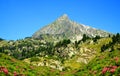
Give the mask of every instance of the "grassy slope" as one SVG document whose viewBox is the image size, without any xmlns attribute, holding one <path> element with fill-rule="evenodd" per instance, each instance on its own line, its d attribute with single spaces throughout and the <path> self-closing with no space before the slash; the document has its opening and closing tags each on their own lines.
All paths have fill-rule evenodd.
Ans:
<svg viewBox="0 0 120 76">
<path fill-rule="evenodd" d="M 59 73 L 57 72 L 59 71 L 46 67 L 38 67 L 31 65 L 28 64 L 19 60 L 17 60 L 11 57 L 4 54 L 0 53 L 0 68 L 1 66 L 7 68 L 9 72 L 8 71 L 8 76 L 11 75 L 9 76 L 13 76 L 13 73 L 16 72 L 18 73 L 16 74 L 22 74 L 24 76 L 42 76 L 49 75 L 53 76 Z M 0 76 L 4 76 L 6 75 L 2 72 L 0 72 Z"/>
<path fill-rule="evenodd" d="M 77 76 L 120 76 L 120 50 L 115 50 L 111 52 L 105 51 L 107 52 L 102 52 L 102 53 L 100 52 L 102 45 L 107 44 L 112 41 L 111 38 L 103 38 L 99 40 L 98 39 L 97 43 L 88 44 L 88 42 L 83 43 L 82 46 L 80 43 L 79 47 L 82 48 L 84 47 L 87 48 L 95 50 L 97 52 L 95 58 L 92 59 L 87 65 L 78 63 L 74 63 L 77 61 L 75 61 L 77 58 L 77 56 L 74 57 L 74 59 L 72 59 L 69 61 L 65 63 L 65 64 L 69 66 L 70 64 L 72 68 L 73 66 L 72 70 L 66 71 L 64 71 L 64 76 L 70 76 L 68 75 Z M 114 73 L 111 73 L 109 69 L 106 73 L 102 74 L 102 71 L 104 67 L 111 67 L 113 66 L 117 66 L 117 68 L 116 68 Z M 120 47 L 120 45 L 115 44 L 114 47 L 115 48 Z M 118 61 L 116 61 L 116 58 L 118 58 Z"/>
<path fill-rule="evenodd" d="M 90 62 L 89 62 L 87 66 L 84 66 L 84 68 L 79 70 L 76 75 L 80 75 L 93 76 L 94 75 L 101 76 L 105 75 L 106 76 L 114 76 L 112 75 L 119 76 L 120 74 L 120 50 L 115 50 L 117 51 L 109 52 L 105 52 L 100 54 L 95 57 L 97 58 L 95 58 Z M 110 73 L 110 71 L 108 71 L 104 74 L 102 74 L 102 71 L 104 67 L 111 67 L 112 66 L 117 66 L 118 67 L 115 71 L 114 73 Z M 118 61 L 116 61 L 116 58 L 118 58 Z"/>
<path fill-rule="evenodd" d="M 106 52 L 108 51 L 101 53 L 100 54 L 100 49 L 103 44 L 106 44 L 110 42 L 111 40 L 111 38 L 105 38 L 98 40 L 98 42 L 96 43 L 88 44 L 88 42 L 83 43 L 82 46 L 80 43 L 79 48 L 85 48 L 83 47 L 90 49 L 95 50 L 97 53 L 96 57 L 91 60 L 87 65 L 78 63 L 76 63 L 76 59 L 80 56 L 78 55 L 77 57 L 77 55 L 70 60 L 65 62 L 65 65 L 71 66 L 72 69 L 63 71 L 62 72 L 43 66 L 45 67 L 37 67 L 26 63 L 19 60 L 17 60 L 11 57 L 4 54 L 0 53 L 0 66 L 3 66 L 7 68 L 9 72 L 9 75 L 12 76 L 13 76 L 13 72 L 15 72 L 15 70 L 18 74 L 22 74 L 28 76 L 40 76 L 45 75 L 54 76 L 58 75 L 59 76 L 59 75 L 64 76 L 75 76 L 73 75 L 82 76 L 101 76 L 99 75 L 103 76 L 103 75 L 107 76 L 111 75 L 111 76 L 113 75 L 118 76 L 120 75 L 120 50 L 116 50 L 111 52 Z M 104 67 L 109 67 L 112 66 L 116 66 L 118 67 L 113 74 L 108 71 L 104 74 L 102 74 L 102 71 Z M 3 72 L 0 72 L 0 76 L 5 75 Z M 115 48 L 120 47 L 120 45 L 114 45 Z M 119 60 L 117 63 L 115 59 L 115 58 L 117 57 Z"/>
<path fill-rule="evenodd" d="M 107 44 L 113 40 L 110 38 L 101 38 L 103 39 L 99 39 L 96 43 L 88 44 L 88 42 L 87 42 L 79 46 L 82 47 L 86 47 L 94 50 L 98 52 L 100 52 L 101 48 L 102 45 Z"/>
<path fill-rule="evenodd" d="M 103 38 L 99 40 L 97 41 L 99 42 L 90 44 L 89 43 L 90 40 L 89 40 L 86 42 L 82 44 L 79 44 L 79 48 L 85 48 L 98 52 L 95 54 L 99 54 L 100 50 L 101 50 L 101 46 L 104 44 L 106 44 L 110 42 L 111 40 L 111 38 Z M 77 54 L 77 55 L 73 57 L 73 58 L 68 61 L 67 59 L 65 62 L 65 66 L 68 66 L 72 68 L 73 69 L 78 69 L 82 67 L 81 65 L 85 65 L 86 64 L 78 63 L 76 61 L 80 56 L 81 58 L 80 54 Z M 86 53 L 87 54 L 89 54 L 88 50 Z M 93 57 L 95 56 L 91 57 L 91 58 L 95 58 Z M 79 51 L 81 51 L 80 49 Z M 83 56 L 83 58 L 84 58 L 84 57 Z"/>
</svg>

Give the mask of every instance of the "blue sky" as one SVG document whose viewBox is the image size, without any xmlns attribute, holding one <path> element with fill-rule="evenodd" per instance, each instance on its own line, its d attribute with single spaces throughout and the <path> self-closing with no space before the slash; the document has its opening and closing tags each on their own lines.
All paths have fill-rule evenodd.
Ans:
<svg viewBox="0 0 120 76">
<path fill-rule="evenodd" d="M 32 34 L 44 26 L 51 23 L 52 22 L 62 15 L 65 14 L 67 14 L 71 20 L 73 20 L 79 23 L 81 23 L 87 25 L 110 32 L 115 33 L 119 32 L 120 34 L 120 0 L 0 0 L 0 37 L 5 39 L 8 40 L 12 40 L 21 39 L 25 37 L 32 36 Z"/>
</svg>

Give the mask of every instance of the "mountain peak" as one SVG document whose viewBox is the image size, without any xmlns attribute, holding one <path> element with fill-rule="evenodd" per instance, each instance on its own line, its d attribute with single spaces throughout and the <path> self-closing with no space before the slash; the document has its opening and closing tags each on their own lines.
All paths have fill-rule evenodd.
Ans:
<svg viewBox="0 0 120 76">
<path fill-rule="evenodd" d="M 63 14 L 62 16 L 57 19 L 61 20 L 65 20 L 69 19 L 67 14 Z"/>
<path fill-rule="evenodd" d="M 106 37 L 110 34 L 104 31 L 93 28 L 82 24 L 80 24 L 70 20 L 69 19 L 67 15 L 68 14 L 64 14 L 56 20 L 50 24 L 42 28 L 33 34 L 33 38 L 41 39 L 45 39 L 45 38 L 49 40 L 49 39 L 54 40 L 55 38 L 55 40 L 67 38 L 73 40 L 78 40 L 82 38 L 83 34 L 85 34 L 89 36 L 90 37 L 96 37 L 94 36 L 98 35 L 102 37 Z"/>
<path fill-rule="evenodd" d="M 62 17 L 68 17 L 68 15 L 67 14 L 63 14 Z"/>
</svg>

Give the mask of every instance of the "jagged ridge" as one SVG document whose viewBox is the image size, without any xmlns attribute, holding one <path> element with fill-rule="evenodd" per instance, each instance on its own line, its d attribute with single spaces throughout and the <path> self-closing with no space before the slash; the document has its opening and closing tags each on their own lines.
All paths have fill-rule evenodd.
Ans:
<svg viewBox="0 0 120 76">
<path fill-rule="evenodd" d="M 75 40 L 80 40 L 82 38 L 83 34 L 87 34 L 88 36 L 93 37 L 97 35 L 102 36 L 100 37 L 105 37 L 109 35 L 109 33 L 104 31 L 93 28 L 89 26 L 87 26 L 83 24 L 79 24 L 69 19 L 69 18 L 65 13 L 64 15 L 60 17 L 52 23 L 46 26 L 34 33 L 32 37 L 35 38 L 42 39 L 40 38 L 44 39 L 44 36 L 43 35 L 47 36 L 49 39 L 51 35 L 52 39 L 60 39 L 67 38 Z"/>
</svg>

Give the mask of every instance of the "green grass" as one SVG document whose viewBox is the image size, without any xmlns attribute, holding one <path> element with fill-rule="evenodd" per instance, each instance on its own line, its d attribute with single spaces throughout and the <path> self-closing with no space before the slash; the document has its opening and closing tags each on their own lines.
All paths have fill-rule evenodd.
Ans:
<svg viewBox="0 0 120 76">
<path fill-rule="evenodd" d="M 22 61 L 23 60 L 18 60 L 12 57 L 2 53 L 0 53 L 0 66 L 4 67 L 9 70 L 8 75 L 9 76 L 13 76 L 14 71 L 15 72 L 20 75 L 21 74 L 27 76 L 120 76 L 120 44 L 114 44 L 114 50 L 112 52 L 106 51 L 101 53 L 101 47 L 105 44 L 107 44 L 113 40 L 110 38 L 102 38 L 97 41 L 97 42 L 90 43 L 88 42 L 92 40 L 88 40 L 84 43 L 79 44 L 78 48 L 76 49 L 75 47 L 74 49 L 77 53 L 72 58 L 64 60 L 62 64 L 65 68 L 61 71 L 44 66 L 35 66 L 32 64 L 36 63 L 41 62 L 45 60 L 46 62 L 51 63 L 50 60 L 55 60 L 54 57 L 49 57 L 49 54 L 48 57 L 42 56 L 42 58 L 41 58 L 34 56 L 30 58 L 26 58 L 26 59 Z M 81 53 L 81 52 L 80 48 L 89 50 L 91 51 L 87 51 L 83 50 L 83 54 L 90 55 L 89 63 L 87 64 L 76 62 L 78 58 L 83 57 L 81 58 L 83 58 L 87 57 L 83 55 L 82 57 Z M 114 73 L 111 73 L 110 70 L 109 70 L 103 74 L 102 73 L 103 68 L 106 67 L 110 67 L 113 66 L 117 66 Z M 3 46 L 9 46 L 7 42 L 3 41 L 2 41 L 0 45 L 0 47 Z M 7 76 L 3 73 L 5 72 L 0 71 L 0 76 Z M 68 45 L 73 45 L 66 48 L 74 47 L 74 45 L 75 44 L 70 44 Z M 36 39 L 35 41 L 37 42 L 34 44 L 39 46 L 39 42 L 38 44 Z M 95 51 L 95 54 L 89 54 L 94 51 Z M 59 47 L 64 51 L 66 51 L 62 49 L 62 47 Z M 116 58 L 118 58 L 118 61 L 116 61 Z M 6 49 L 5 49 L 6 51 L 8 50 Z M 25 43 L 27 42 L 22 42 Z M 59 56 L 58 58 L 60 59 Z M 29 42 L 28 44 L 30 44 Z M 31 43 L 32 45 L 32 42 Z"/>
<path fill-rule="evenodd" d="M 43 66 L 45 67 L 40 66 L 42 67 L 37 67 L 26 63 L 22 61 L 18 60 L 4 54 L 0 53 L 0 68 L 1 66 L 7 68 L 9 72 L 8 71 L 8 76 L 13 76 L 13 73 L 16 72 L 18 72 L 16 73 L 20 75 L 21 74 L 27 76 L 44 76 L 48 75 L 53 76 L 59 74 L 59 71 L 57 70 L 53 70 L 55 69 L 50 68 Z M 2 72 L 0 72 L 0 76 L 7 76 Z M 55 72 L 50 72 L 53 71 Z"/>
<path fill-rule="evenodd" d="M 103 39 L 99 39 L 96 43 L 93 42 L 92 44 L 88 44 L 88 42 L 86 42 L 81 45 L 80 46 L 80 47 L 84 47 L 88 48 L 93 49 L 98 52 L 100 52 L 101 48 L 101 46 L 104 46 L 102 45 L 107 44 L 113 40 L 110 38 L 101 38 Z"/>
<path fill-rule="evenodd" d="M 78 71 L 76 75 L 79 75 L 83 76 L 81 75 L 94 76 L 119 76 L 120 74 L 120 50 L 116 50 L 112 52 L 104 52 L 98 55 L 91 61 L 85 66 L 83 68 Z M 102 71 L 104 67 L 110 67 L 111 66 L 117 66 L 118 67 L 113 74 L 112 72 L 111 74 L 108 70 L 105 74 L 102 74 Z M 115 58 L 117 57 L 119 60 L 116 62 Z"/>
</svg>

